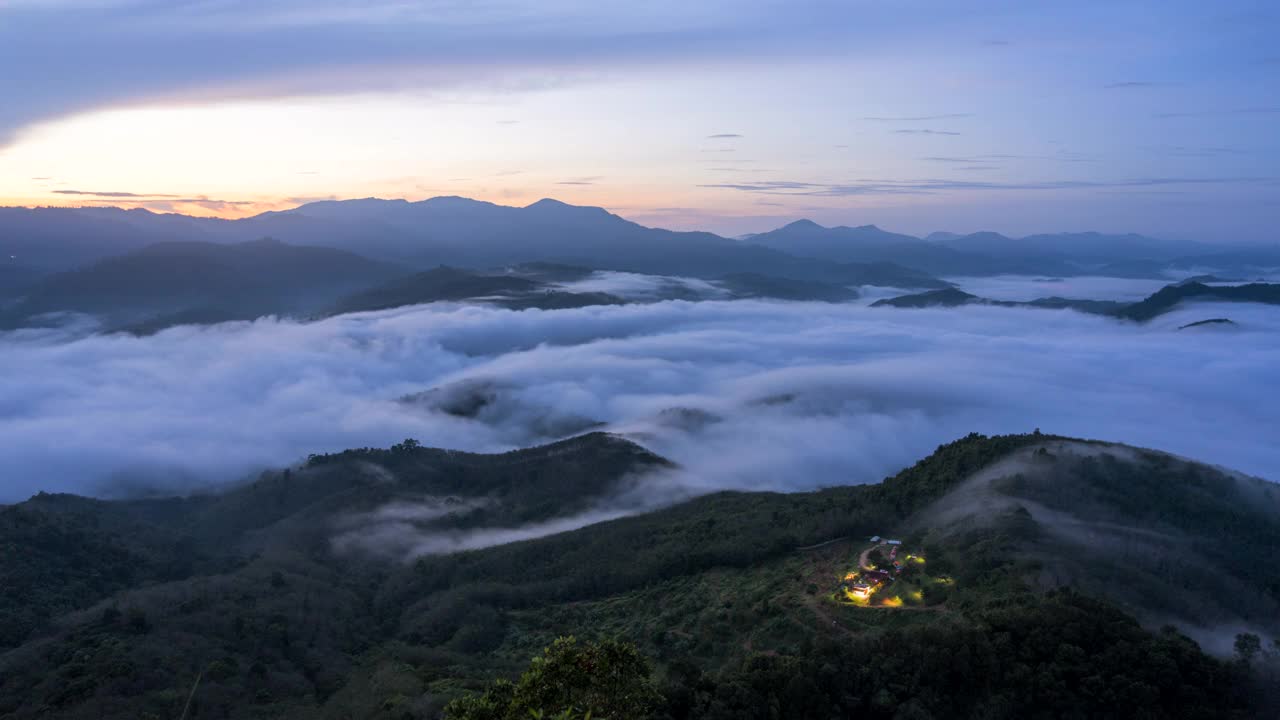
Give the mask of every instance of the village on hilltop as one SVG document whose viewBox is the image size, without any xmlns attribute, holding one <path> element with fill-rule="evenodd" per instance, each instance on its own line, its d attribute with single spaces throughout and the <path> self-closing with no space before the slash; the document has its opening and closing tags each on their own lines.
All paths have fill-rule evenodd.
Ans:
<svg viewBox="0 0 1280 720">
<path fill-rule="evenodd" d="M 939 588 L 952 584 L 951 578 L 930 576 L 926 570 L 926 560 L 921 554 L 905 552 L 902 540 L 883 538 L 877 535 L 869 538 L 870 545 L 858 555 L 856 569 L 846 572 L 836 598 L 858 606 L 871 607 L 902 607 L 906 605 L 924 605 L 945 596 L 945 591 Z"/>
</svg>

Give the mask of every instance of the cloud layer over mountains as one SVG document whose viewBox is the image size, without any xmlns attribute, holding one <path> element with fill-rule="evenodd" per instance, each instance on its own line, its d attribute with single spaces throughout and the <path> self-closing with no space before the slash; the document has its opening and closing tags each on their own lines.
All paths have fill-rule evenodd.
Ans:
<svg viewBox="0 0 1280 720">
<path fill-rule="evenodd" d="M 1280 313 L 1256 306 L 1187 307 L 1143 326 L 1069 312 L 983 307 L 930 310 L 873 309 L 849 303 L 675 302 L 543 312 L 440 305 L 338 317 L 310 324 L 265 320 L 203 328 L 179 327 L 145 338 L 122 336 L 67 337 L 51 330 L 8 333 L 0 368 L 0 502 L 17 501 L 39 490 L 111 495 L 138 490 L 176 491 L 237 480 L 261 467 L 291 464 L 310 453 L 390 444 L 410 436 L 429 446 L 490 451 L 537 443 L 600 422 L 683 465 L 677 481 L 694 492 L 720 488 L 805 489 L 834 484 L 874 482 L 967 432 L 1050 432 L 1150 446 L 1274 479 L 1280 478 L 1280 448 L 1274 443 L 1280 408 L 1259 398 L 1280 384 Z M 1229 313 L 1238 326 L 1177 331 L 1185 323 Z"/>
</svg>

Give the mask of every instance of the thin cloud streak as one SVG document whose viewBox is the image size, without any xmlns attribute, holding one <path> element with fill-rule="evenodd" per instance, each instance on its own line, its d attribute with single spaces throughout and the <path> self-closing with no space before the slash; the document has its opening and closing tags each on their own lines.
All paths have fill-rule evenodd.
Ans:
<svg viewBox="0 0 1280 720">
<path fill-rule="evenodd" d="M 956 136 L 960 136 L 962 133 L 951 131 L 943 131 L 928 129 L 900 129 L 891 131 L 896 134 L 908 134 L 931 135 Z"/>
<path fill-rule="evenodd" d="M 948 113 L 943 114 L 916 116 L 876 116 L 862 117 L 863 120 L 879 122 L 915 122 L 969 118 L 975 116 L 971 113 Z"/>
<path fill-rule="evenodd" d="M 788 3 L 784 12 L 772 1 L 749 8 L 716 0 L 693 5 L 669 2 L 633 7 L 555 1 L 421 7 L 391 0 L 351 3 L 176 3 L 145 0 L 70 8 L 52 3 L 24 4 L 0 10 L 0 66 L 28 68 L 31 72 L 0 74 L 0 95 L 10 100 L 0 107 L 0 148 L 12 141 L 18 131 L 40 122 L 88 110 L 162 103 L 166 104 L 464 87 L 506 88 L 511 91 L 579 81 L 588 68 L 641 67 L 658 60 L 668 63 L 743 56 L 747 46 L 753 58 L 780 55 L 792 60 L 834 51 L 842 31 L 822 2 Z M 867 16 L 869 37 L 892 18 Z"/>
<path fill-rule="evenodd" d="M 1153 81 L 1128 81 L 1124 82 L 1117 82 L 1104 85 L 1104 89 L 1143 89 L 1159 87 L 1170 87 L 1175 85 L 1174 83 Z"/>
<path fill-rule="evenodd" d="M 773 195 L 790 195 L 824 197 L 841 197 L 871 195 L 897 195 L 930 194 L 952 191 L 1024 191 L 1135 188 L 1175 185 L 1265 185 L 1275 183 L 1276 178 L 1226 178 L 1168 177 L 1164 178 L 1144 178 L 1110 181 L 1066 180 L 1016 183 L 988 182 L 940 179 L 930 179 L 899 181 L 876 181 L 836 184 L 789 181 L 777 181 L 705 184 L 698 187 L 736 190 L 746 192 Z"/>
<path fill-rule="evenodd" d="M 94 191 L 74 190 L 69 189 L 65 190 L 53 190 L 52 193 L 61 195 L 84 196 L 88 196 L 106 198 L 145 198 L 166 199 L 179 197 L 175 195 L 165 194 L 138 193 L 119 191 Z"/>
<path fill-rule="evenodd" d="M 1253 115 L 1265 115 L 1280 114 L 1280 107 L 1251 107 L 1226 110 L 1213 110 L 1157 113 L 1154 117 L 1164 119 L 1169 119 L 1203 117 Z"/>
</svg>

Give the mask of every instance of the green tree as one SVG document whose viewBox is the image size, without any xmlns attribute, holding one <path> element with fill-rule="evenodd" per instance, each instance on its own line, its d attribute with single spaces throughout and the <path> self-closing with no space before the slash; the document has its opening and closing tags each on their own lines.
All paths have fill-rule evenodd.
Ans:
<svg viewBox="0 0 1280 720">
<path fill-rule="evenodd" d="M 1244 664 L 1250 664 L 1254 658 L 1261 650 L 1261 641 L 1258 635 L 1250 633 L 1242 633 L 1236 635 L 1234 645 L 1235 653 Z"/>
<path fill-rule="evenodd" d="M 531 718 L 626 720 L 649 717 L 662 699 L 651 682 L 651 670 L 647 661 L 632 644 L 610 639 L 595 643 L 581 643 L 571 636 L 559 638 L 532 661 L 529 667 L 514 684 L 503 679 L 493 683 L 484 693 L 455 700 L 444 710 L 447 720 L 523 720 Z"/>
</svg>

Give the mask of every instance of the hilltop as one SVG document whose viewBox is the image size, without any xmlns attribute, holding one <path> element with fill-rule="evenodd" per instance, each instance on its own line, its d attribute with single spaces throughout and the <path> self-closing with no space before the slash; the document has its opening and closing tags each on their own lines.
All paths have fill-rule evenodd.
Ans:
<svg viewBox="0 0 1280 720">
<path fill-rule="evenodd" d="M 1280 284 L 1210 285 L 1195 281 L 1184 281 L 1169 285 L 1140 301 L 1131 303 L 1052 297 L 1026 301 L 1010 301 L 986 299 L 954 288 L 905 295 L 877 300 L 871 307 L 919 308 L 976 305 L 1057 309 L 1068 308 L 1083 312 L 1143 322 L 1149 321 L 1173 310 L 1184 302 L 1245 303 L 1280 304 Z"/>
<path fill-rule="evenodd" d="M 899 705 L 912 699 L 889 678 L 904 671 L 931 694 L 915 697 L 934 712 L 953 706 L 973 716 L 1003 701 L 1011 707 L 1139 707 L 1158 707 L 1164 716 L 1185 715 L 1246 677 L 1200 652 L 1171 622 L 1218 654 L 1241 629 L 1274 638 L 1280 585 L 1273 566 L 1251 561 L 1280 545 L 1280 496 L 1273 485 L 1151 451 L 1042 435 L 968 436 L 880 483 L 795 494 L 721 492 L 647 512 L 636 501 L 671 465 L 626 439 L 595 433 L 551 445 L 491 457 L 423 448 L 414 443 L 314 457 L 297 467 L 269 473 L 223 495 L 109 502 L 47 495 L 0 511 L 0 544 L 22 542 L 66 560 L 58 565 L 24 553 L 5 553 L 0 570 L 48 613 L 7 634 L 10 648 L 0 656 L 0 711 L 16 718 L 169 716 L 200 670 L 199 712 L 244 717 L 433 717 L 448 699 L 493 677 L 510 674 L 557 635 L 625 635 L 660 666 L 671 713 L 679 717 L 736 717 L 822 666 L 876 668 L 841 695 L 820 672 L 809 695 L 829 713 L 848 702 Z M 830 595 L 872 534 L 898 533 L 928 564 L 930 576 L 954 581 L 923 608 L 849 608 Z M 1063 682 L 1064 694 L 1038 697 L 997 644 L 1001 633 Z M 1073 639 L 1092 666 L 1033 649 L 1042 632 Z M 958 654 L 986 658 L 958 673 L 930 671 L 933 661 Z M 712 708 L 735 694 L 755 699 L 736 714 Z M 1077 684 L 1103 667 L 1107 693 Z M 1108 694 L 1134 683 L 1151 685 L 1136 697 Z M 1244 706 L 1219 705 L 1228 716 Z"/>
</svg>

